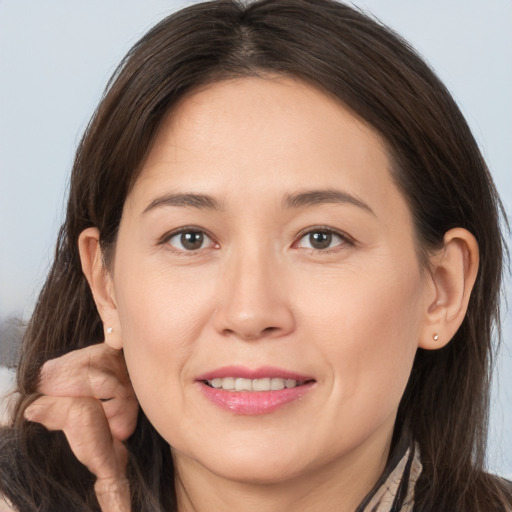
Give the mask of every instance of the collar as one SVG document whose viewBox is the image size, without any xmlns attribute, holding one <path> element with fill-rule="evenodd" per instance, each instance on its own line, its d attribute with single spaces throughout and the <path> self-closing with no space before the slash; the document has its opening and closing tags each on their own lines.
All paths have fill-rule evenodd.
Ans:
<svg viewBox="0 0 512 512">
<path fill-rule="evenodd" d="M 422 471 L 422 465 L 420 459 L 419 447 L 417 443 L 413 442 L 409 430 L 405 429 L 391 453 L 385 471 L 370 492 L 359 506 L 355 512 L 412 512 L 414 505 L 414 491 L 416 483 Z"/>
</svg>

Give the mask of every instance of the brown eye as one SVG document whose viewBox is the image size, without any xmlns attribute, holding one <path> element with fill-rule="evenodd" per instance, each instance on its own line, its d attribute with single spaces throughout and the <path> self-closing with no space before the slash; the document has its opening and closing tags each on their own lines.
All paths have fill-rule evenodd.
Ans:
<svg viewBox="0 0 512 512">
<path fill-rule="evenodd" d="M 303 235 L 298 244 L 298 247 L 319 250 L 332 249 L 347 243 L 347 241 L 343 236 L 328 230 L 317 229 Z"/>
<path fill-rule="evenodd" d="M 195 231 L 191 230 L 189 231 L 184 231 L 176 234 L 169 238 L 168 243 L 173 247 L 181 251 L 196 251 L 203 248 L 208 245 L 211 245 L 212 241 L 206 234 L 201 231 Z"/>
<path fill-rule="evenodd" d="M 201 248 L 204 240 L 204 235 L 199 232 L 191 232 L 189 233 L 182 233 L 180 236 L 180 242 L 185 249 L 190 250 L 196 250 Z"/>
<path fill-rule="evenodd" d="M 310 246 L 316 249 L 325 249 L 329 247 L 331 243 L 332 239 L 332 233 L 322 232 L 309 233 L 309 242 Z"/>
</svg>

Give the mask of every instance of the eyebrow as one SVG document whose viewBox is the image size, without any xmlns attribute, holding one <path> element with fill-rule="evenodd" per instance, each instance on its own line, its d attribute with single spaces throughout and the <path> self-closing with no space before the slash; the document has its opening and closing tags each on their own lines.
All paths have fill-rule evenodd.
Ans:
<svg viewBox="0 0 512 512">
<path fill-rule="evenodd" d="M 325 204 L 351 204 L 360 208 L 375 216 L 374 211 L 364 202 L 360 199 L 346 192 L 332 189 L 327 189 L 323 190 L 313 190 L 292 194 L 286 195 L 283 200 L 283 206 L 288 209 L 295 209 L 308 207 Z M 178 193 L 174 194 L 167 194 L 153 200 L 144 210 L 143 214 L 160 207 L 169 206 L 186 207 L 199 209 L 216 210 L 220 210 L 224 207 L 218 200 L 211 196 L 203 194 L 189 193 Z"/>
<path fill-rule="evenodd" d="M 144 214 L 159 207 L 168 206 L 188 207 L 197 209 L 218 210 L 222 210 L 222 205 L 214 198 L 208 195 L 191 193 L 183 193 L 179 194 L 169 194 L 156 198 L 147 206 L 143 212 Z"/>
<path fill-rule="evenodd" d="M 376 216 L 375 212 L 364 202 L 360 199 L 346 192 L 333 189 L 326 189 L 324 190 L 315 190 L 307 191 L 285 196 L 283 203 L 286 208 L 301 208 L 325 204 L 350 204 L 358 207 L 375 216 Z"/>
</svg>

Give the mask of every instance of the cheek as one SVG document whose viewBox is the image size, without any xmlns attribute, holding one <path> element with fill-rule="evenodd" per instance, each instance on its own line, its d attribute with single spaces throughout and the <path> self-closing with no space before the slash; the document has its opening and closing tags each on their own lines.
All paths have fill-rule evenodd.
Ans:
<svg viewBox="0 0 512 512">
<path fill-rule="evenodd" d="M 363 405 L 374 414 L 380 407 L 383 413 L 398 405 L 408 379 L 417 348 L 422 318 L 422 279 L 419 271 L 413 267 L 408 271 L 406 266 L 400 268 L 400 272 L 374 270 L 368 265 L 363 272 L 344 273 L 342 280 L 333 276 L 325 281 L 326 287 L 322 292 L 309 297 L 309 317 L 312 321 L 310 335 L 318 340 L 325 362 L 332 368 L 332 391 L 337 403 L 351 403 L 355 409 Z"/>
<path fill-rule="evenodd" d="M 165 389 L 167 394 L 174 400 L 178 399 L 179 391 L 186 376 L 186 362 L 192 359 L 197 348 L 195 341 L 199 339 L 205 324 L 211 316 L 211 310 L 213 306 L 213 284 L 201 275 L 189 276 L 185 279 L 180 277 L 179 273 L 172 273 L 160 267 L 142 266 L 124 269 L 121 265 L 117 276 L 116 297 L 123 338 L 123 350 L 134 389 L 143 407 L 162 397 L 160 393 L 154 391 Z M 135 268 L 145 268 L 144 272 L 135 272 Z"/>
<path fill-rule="evenodd" d="M 151 265 L 143 263 L 122 267 L 116 273 L 116 297 L 125 343 L 136 344 L 141 340 L 151 344 L 166 340 L 166 345 L 173 345 L 173 349 L 179 348 L 180 340 L 184 343 L 201 329 L 202 319 L 208 316 L 208 305 L 211 305 L 214 294 L 213 281 L 200 272 L 189 273 L 177 272 L 160 264 Z"/>
</svg>

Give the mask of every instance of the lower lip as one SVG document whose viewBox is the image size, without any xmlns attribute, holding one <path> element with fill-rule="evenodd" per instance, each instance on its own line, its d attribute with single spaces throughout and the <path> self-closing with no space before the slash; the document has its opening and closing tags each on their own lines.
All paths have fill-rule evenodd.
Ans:
<svg viewBox="0 0 512 512">
<path fill-rule="evenodd" d="M 207 385 L 202 382 L 198 382 L 204 395 L 215 405 L 225 410 L 241 415 L 261 415 L 271 413 L 284 406 L 301 398 L 312 389 L 314 382 L 310 382 L 294 388 L 286 388 L 281 390 L 253 392 L 247 391 L 243 392 L 229 391 L 213 388 Z"/>
</svg>

